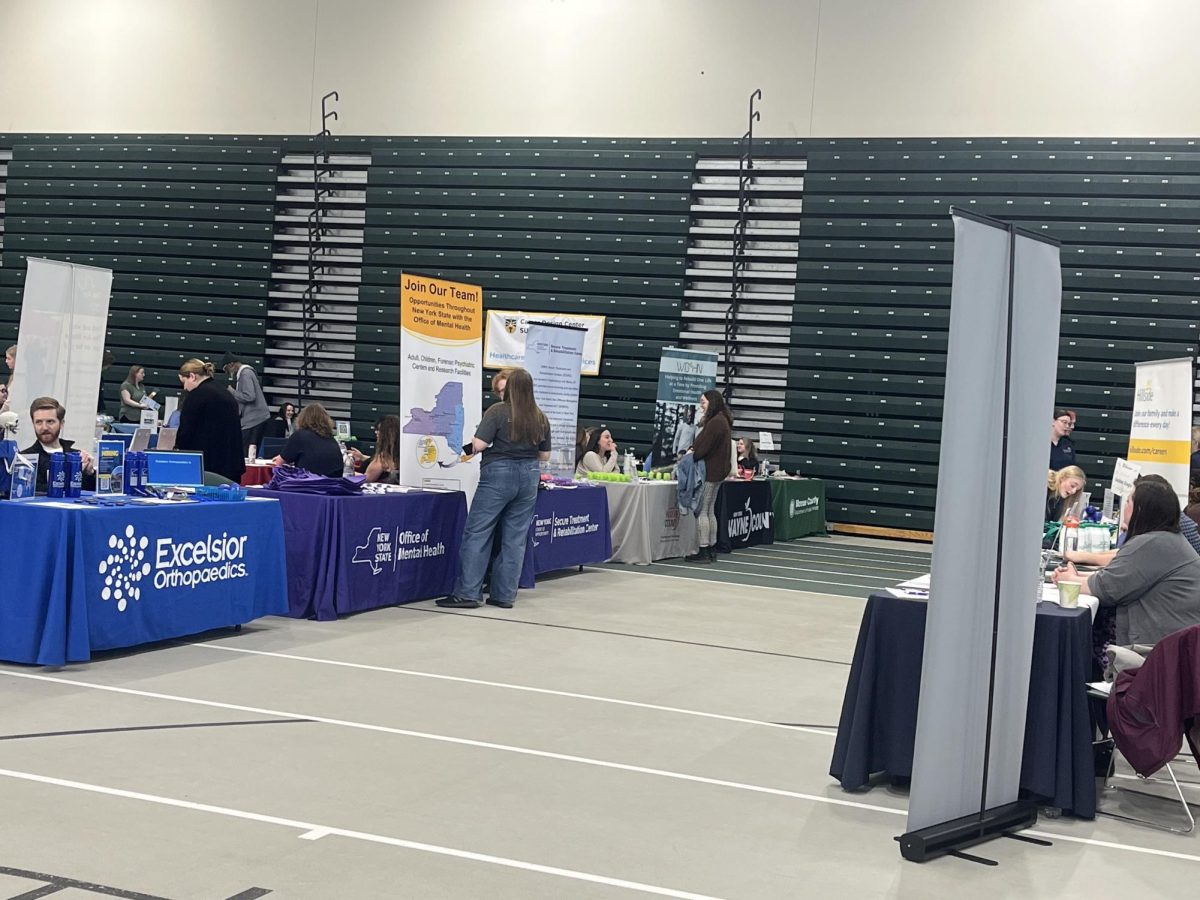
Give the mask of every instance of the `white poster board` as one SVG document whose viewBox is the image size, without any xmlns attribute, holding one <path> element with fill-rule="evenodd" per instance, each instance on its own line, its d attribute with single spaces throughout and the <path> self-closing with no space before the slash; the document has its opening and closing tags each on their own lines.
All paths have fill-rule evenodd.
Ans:
<svg viewBox="0 0 1200 900">
<path fill-rule="evenodd" d="M 1036 600 L 1032 576 L 1039 558 L 1044 518 L 1046 460 L 1044 423 L 1051 419 L 1057 365 L 1061 298 L 1061 270 L 1058 244 L 991 219 L 954 210 L 954 249 L 943 433 L 955 437 L 941 443 L 930 588 L 908 817 L 909 833 L 979 813 L 983 798 L 989 810 L 1017 800 L 1024 740 Z"/>
<path fill-rule="evenodd" d="M 56 399 L 68 410 L 61 436 L 89 448 L 94 436 L 96 410 L 112 280 L 112 270 L 29 257 L 24 287 L 15 371 L 10 388 L 10 408 L 20 413 L 24 434 L 33 435 L 28 416 L 29 404 L 35 399 L 45 395 Z"/>
<path fill-rule="evenodd" d="M 1141 474 L 1159 474 L 1172 485 L 1180 499 L 1181 506 L 1187 506 L 1191 447 L 1190 439 L 1193 390 L 1193 363 L 1191 357 L 1136 363 L 1135 392 L 1127 459 L 1139 467 Z"/>
<path fill-rule="evenodd" d="M 532 377 L 535 401 L 550 422 L 552 448 L 548 468 L 552 474 L 568 478 L 573 476 L 575 469 L 575 449 L 581 368 L 586 332 L 580 329 L 540 323 L 531 326 L 527 335 L 524 365 Z"/>
<path fill-rule="evenodd" d="M 483 364 L 488 368 L 503 368 L 511 366 L 522 366 L 526 357 L 526 341 L 530 326 L 534 323 L 553 324 L 585 330 L 582 375 L 592 376 L 599 375 L 606 320 L 604 316 L 488 310 Z"/>
</svg>

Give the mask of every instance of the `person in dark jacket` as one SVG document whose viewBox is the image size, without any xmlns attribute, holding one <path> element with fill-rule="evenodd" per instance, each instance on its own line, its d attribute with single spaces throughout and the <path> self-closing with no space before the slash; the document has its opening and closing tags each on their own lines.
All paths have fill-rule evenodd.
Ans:
<svg viewBox="0 0 1200 900">
<path fill-rule="evenodd" d="M 290 402 L 284 402 L 279 408 L 276 414 L 270 418 L 264 426 L 262 438 L 276 438 L 281 439 L 290 437 L 294 431 L 294 419 L 296 415 L 296 405 Z"/>
<path fill-rule="evenodd" d="M 212 380 L 215 370 L 213 364 L 191 358 L 180 367 L 179 378 L 187 397 L 180 410 L 179 424 L 175 445 L 177 450 L 198 451 L 203 452 L 205 470 L 238 482 L 245 470 L 242 443 L 242 431 L 237 402 L 229 391 L 223 389 Z"/>
<path fill-rule="evenodd" d="M 74 442 L 59 438 L 67 410 L 55 399 L 50 397 L 41 397 L 34 400 L 30 408 L 30 415 L 37 439 L 37 443 L 21 451 L 22 455 L 36 459 L 37 467 L 35 489 L 42 492 L 46 491 L 51 453 L 72 453 Z M 95 474 L 94 461 L 86 450 L 80 450 L 82 465 L 82 487 L 86 490 L 95 490 Z"/>
<path fill-rule="evenodd" d="M 304 407 L 295 420 L 295 429 L 273 461 L 276 465 L 285 463 L 326 477 L 340 477 L 343 473 L 345 465 L 341 446 L 333 436 L 335 427 L 333 421 L 323 406 L 316 402 Z"/>
<path fill-rule="evenodd" d="M 1050 443 L 1049 469 L 1057 471 L 1076 464 L 1076 452 L 1070 437 L 1074 427 L 1074 419 L 1070 410 L 1060 408 L 1055 410 L 1051 428 Z"/>
<path fill-rule="evenodd" d="M 715 546 L 717 538 L 717 526 L 715 514 L 715 503 L 719 486 L 730 474 L 733 462 L 732 443 L 732 418 L 721 392 L 711 388 L 701 396 L 699 404 L 703 417 L 691 450 L 694 460 L 705 462 L 705 482 L 701 492 L 697 523 L 700 550 L 685 559 L 695 562 L 715 562 Z"/>
</svg>

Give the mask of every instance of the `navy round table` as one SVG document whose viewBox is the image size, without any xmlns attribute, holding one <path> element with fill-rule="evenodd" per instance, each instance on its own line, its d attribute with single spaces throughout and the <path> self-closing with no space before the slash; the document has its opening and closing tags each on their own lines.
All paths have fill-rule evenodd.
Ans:
<svg viewBox="0 0 1200 900">
<path fill-rule="evenodd" d="M 830 773 L 847 791 L 867 787 L 872 775 L 882 773 L 894 779 L 910 779 L 912 771 L 927 605 L 925 600 L 893 597 L 885 592 L 870 596 L 864 612 L 841 713 Z M 1023 793 L 1082 818 L 1094 818 L 1096 806 L 1091 727 L 1086 685 L 1091 671 L 1091 618 L 1087 608 L 1063 609 L 1052 603 L 1041 603 L 1036 614 L 1022 769 L 1020 783 Z"/>
</svg>

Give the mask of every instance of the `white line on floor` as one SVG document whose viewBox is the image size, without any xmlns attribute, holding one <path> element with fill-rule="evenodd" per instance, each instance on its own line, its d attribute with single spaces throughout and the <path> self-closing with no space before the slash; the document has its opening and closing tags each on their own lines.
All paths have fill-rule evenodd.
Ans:
<svg viewBox="0 0 1200 900">
<path fill-rule="evenodd" d="M 797 731 L 830 737 L 835 736 L 833 730 L 782 725 L 772 722 L 701 711 L 592 695 L 456 676 L 322 658 L 230 646 L 208 642 L 181 643 L 182 646 L 281 659 L 376 672 L 453 682 L 612 704 L 751 725 Z"/>
<path fill-rule="evenodd" d="M 817 565 L 837 565 L 839 569 L 862 569 L 878 574 L 888 573 L 905 574 L 922 574 L 929 571 L 929 566 L 896 566 L 891 564 L 859 565 L 828 557 L 819 558 L 806 554 L 782 553 L 773 551 L 761 545 L 751 549 L 737 548 L 733 551 L 737 557 L 751 557 L 784 561 L 791 560 L 796 562 Z"/>
<path fill-rule="evenodd" d="M 741 574 L 748 576 L 753 574 L 755 578 L 766 578 L 778 580 L 792 581 L 797 583 L 847 587 L 869 592 L 869 588 L 865 585 L 821 581 L 803 578 L 794 578 L 787 576 L 772 575 L 763 573 L 740 573 L 726 569 L 717 568 L 710 570 L 704 570 L 733 575 Z M 705 564 L 675 563 L 663 560 L 652 564 L 659 566 L 686 569 L 696 572 L 696 566 Z M 699 580 L 706 580 L 712 582 L 719 582 L 719 579 L 704 578 L 698 573 Z M 745 584 L 741 582 L 730 582 L 734 584 L 744 584 L 744 586 L 758 588 L 758 584 Z M 807 593 L 821 593 L 814 591 L 810 591 Z M 637 573 L 641 574 L 656 574 L 654 573 Z"/>
<path fill-rule="evenodd" d="M 868 558 L 889 560 L 895 562 L 928 560 L 931 556 L 932 548 L 921 551 L 895 550 L 882 549 L 838 543 L 830 543 L 822 540 L 814 541 L 801 539 L 793 541 L 778 541 L 768 546 L 777 548 L 798 551 L 809 551 L 831 553 Z"/>
<path fill-rule="evenodd" d="M 832 600 L 842 601 L 859 599 L 866 603 L 867 596 L 860 595 L 846 595 L 792 588 L 704 578 L 699 576 L 695 578 L 658 572 L 642 571 L 643 567 L 616 563 L 609 563 L 605 569 L 587 565 L 585 568 L 617 573 L 626 573 L 637 576 L 670 578 L 675 580 L 700 581 L 708 580 L 712 583 L 736 587 L 752 588 L 756 590 L 771 590 L 793 594 L 799 593 Z M 659 559 L 650 565 L 686 569 L 695 571 L 697 567 L 691 564 L 678 564 Z M 761 575 L 765 578 L 782 578 L 782 576 Z M 863 590 L 859 585 L 843 585 L 849 587 L 854 587 Z M 801 583 L 815 583 L 810 581 L 801 581 Z M 727 572 L 732 575 L 737 573 Z"/>
<path fill-rule="evenodd" d="M 92 683 L 57 677 L 22 672 L 0 671 L 0 676 L 46 682 L 107 692 L 214 708 L 233 710 L 290 719 L 302 719 L 322 724 L 510 753 L 655 776 L 731 789 L 855 808 L 884 809 L 860 803 L 764 786 L 707 777 L 548 751 L 359 722 L 182 696 Z"/>
<path fill-rule="evenodd" d="M 297 820 L 98 785 L 0 768 L 0 776 L 21 780 L 193 811 L 213 814 L 296 829 L 303 832 L 300 837 L 307 840 L 318 840 L 329 835 L 413 850 L 619 888 L 682 900 L 720 900 L 714 897 L 621 879 L 419 842 L 305 822 Z"/>
<path fill-rule="evenodd" d="M 808 556 L 819 555 L 826 559 L 852 559 L 862 562 L 875 562 L 881 565 L 922 566 L 927 569 L 931 558 L 931 554 L 925 554 L 919 557 L 882 557 L 872 554 L 863 554 L 825 547 L 817 547 L 787 542 L 755 545 L 758 549 L 790 556 Z"/>
<path fill-rule="evenodd" d="M 870 583 L 863 588 L 868 590 L 871 584 L 890 583 L 888 574 L 881 572 L 872 575 L 834 570 L 816 569 L 805 568 L 797 565 L 781 565 L 765 563 L 749 562 L 743 559 L 744 556 L 751 555 L 742 550 L 734 550 L 731 554 L 719 556 L 717 563 L 739 565 L 760 568 L 777 569 L 796 572 L 805 572 L 817 574 L 828 574 L 846 577 L 860 578 Z M 804 577 L 797 577 L 796 580 L 805 581 Z"/>
<path fill-rule="evenodd" d="M 555 759 L 709 785 L 906 817 L 908 810 L 871 804 L 637 766 L 510 746 L 309 715 L 96 684 L 28 673 L 0 671 L 0 675 L 203 706 L 288 718 L 302 718 L 319 723 L 516 753 L 535 757 Z M 324 826 L 182 801 L 0 769 L 0 776 L 4 776 L 61 785 L 164 804 L 223 813 L 250 820 L 288 824 L 306 833 L 321 830 Z M 331 834 L 473 859 L 587 880 L 603 877 L 561 870 L 510 860 L 335 828 L 328 828 Z M 1200 863 L 1200 856 L 1050 832 L 1030 830 L 1022 833 L 1043 838 Z M 662 893 L 667 890 L 644 885 L 632 889 Z M 710 898 L 676 892 L 664 896 Z"/>
</svg>

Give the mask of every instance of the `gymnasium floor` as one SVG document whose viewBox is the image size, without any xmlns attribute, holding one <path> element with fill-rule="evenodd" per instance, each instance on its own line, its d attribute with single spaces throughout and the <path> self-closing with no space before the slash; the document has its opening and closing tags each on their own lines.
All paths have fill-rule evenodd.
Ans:
<svg viewBox="0 0 1200 900">
<path fill-rule="evenodd" d="M 330 624 L 269 618 L 245 629 L 103 658 L 60 670 L 1 665 L 0 789 L 6 824 L 0 863 L 0 898 L 302 898 L 612 898 L 641 896 L 747 898 L 857 898 L 1187 896 L 1200 878 L 1200 836 L 1179 837 L 1109 820 L 1044 820 L 1037 830 L 1055 841 L 1049 849 L 1002 840 L 985 845 L 998 869 L 946 858 L 923 866 L 901 862 L 893 838 L 903 830 L 905 795 L 886 789 L 845 795 L 827 774 L 837 716 L 866 591 L 922 561 L 920 548 L 845 539 L 818 539 L 777 546 L 764 559 L 723 557 L 706 581 L 667 566 L 591 569 L 545 580 L 512 610 L 442 611 L 428 603 L 371 612 Z M 763 577 L 777 573 L 828 583 L 821 593 Z"/>
</svg>

